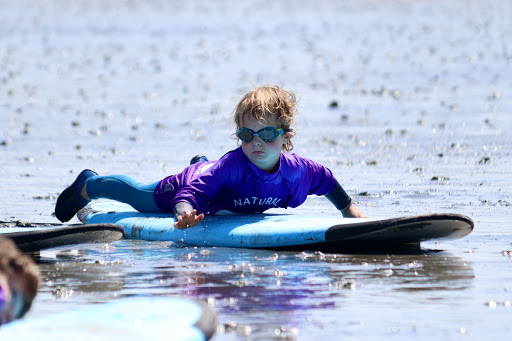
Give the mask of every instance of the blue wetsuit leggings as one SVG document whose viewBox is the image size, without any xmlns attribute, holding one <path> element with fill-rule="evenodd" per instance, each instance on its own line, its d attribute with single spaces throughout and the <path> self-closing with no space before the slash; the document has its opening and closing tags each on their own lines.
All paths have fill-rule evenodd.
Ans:
<svg viewBox="0 0 512 341">
<path fill-rule="evenodd" d="M 153 193 L 156 187 L 159 182 L 148 185 L 139 182 L 125 175 L 110 175 L 108 176 L 94 176 L 88 179 L 86 183 L 87 194 L 92 199 L 98 199 L 102 198 L 116 200 L 130 205 L 137 210 L 141 212 L 148 212 L 159 213 L 163 211 L 157 206 L 153 197 Z"/>
</svg>

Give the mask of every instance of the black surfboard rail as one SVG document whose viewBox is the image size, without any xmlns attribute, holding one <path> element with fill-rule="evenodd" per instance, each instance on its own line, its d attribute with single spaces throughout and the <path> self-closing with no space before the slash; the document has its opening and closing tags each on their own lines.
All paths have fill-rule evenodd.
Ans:
<svg viewBox="0 0 512 341">
<path fill-rule="evenodd" d="M 446 213 L 428 214 L 393 218 L 377 221 L 360 222 L 352 224 L 335 225 L 326 230 L 326 242 L 275 248 L 273 250 L 294 251 L 317 251 L 329 253 L 364 254 L 417 254 L 433 251 L 422 249 L 420 243 L 423 241 L 461 238 L 471 233 L 474 227 L 474 221 L 465 215 Z"/>
<path fill-rule="evenodd" d="M 402 243 L 413 243 L 435 239 L 454 239 L 463 237 L 471 232 L 474 227 L 474 222 L 468 217 L 460 214 L 444 213 L 438 214 L 428 214 L 393 218 L 365 223 L 337 225 L 330 227 L 326 232 L 326 241 L 339 241 L 343 240 L 352 242 L 359 241 L 367 242 L 372 240 L 381 242 L 390 241 Z"/>
<path fill-rule="evenodd" d="M 59 246 L 83 243 L 104 242 L 110 242 L 118 240 L 122 238 L 124 234 L 124 229 L 120 226 L 113 224 L 97 224 L 85 225 L 81 225 L 59 226 L 61 227 L 38 229 L 36 227 L 29 231 L 25 231 L 8 233 L 2 233 L 1 237 L 10 238 L 23 252 L 32 252 Z"/>
</svg>

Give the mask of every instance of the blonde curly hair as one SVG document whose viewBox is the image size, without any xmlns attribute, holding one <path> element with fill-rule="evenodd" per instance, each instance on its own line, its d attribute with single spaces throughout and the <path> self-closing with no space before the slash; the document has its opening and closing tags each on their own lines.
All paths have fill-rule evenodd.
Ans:
<svg viewBox="0 0 512 341">
<path fill-rule="evenodd" d="M 287 133 L 289 138 L 282 148 L 288 152 L 294 148 L 291 139 L 295 134 L 294 123 L 294 117 L 297 113 L 296 105 L 297 101 L 295 95 L 290 91 L 273 84 L 258 86 L 246 94 L 240 101 L 235 108 L 233 118 L 237 130 L 241 127 L 242 121 L 245 115 L 249 114 L 254 118 L 265 123 L 265 118 L 269 115 L 277 115 L 278 128 L 291 130 Z"/>
</svg>

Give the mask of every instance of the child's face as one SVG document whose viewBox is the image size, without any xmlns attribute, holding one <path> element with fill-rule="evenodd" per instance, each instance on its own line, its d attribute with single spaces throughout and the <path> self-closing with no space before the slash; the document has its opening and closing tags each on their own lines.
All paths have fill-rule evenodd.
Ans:
<svg viewBox="0 0 512 341">
<path fill-rule="evenodd" d="M 261 140 L 259 136 L 253 136 L 252 141 L 248 142 L 242 141 L 242 148 L 244 153 L 249 160 L 258 167 L 268 173 L 273 173 L 278 170 L 280 154 L 283 146 L 289 139 L 288 134 L 279 135 L 273 142 L 266 142 Z M 241 127 L 247 128 L 257 132 L 263 128 L 268 127 L 278 127 L 276 115 L 267 116 L 265 122 L 260 121 L 249 115 L 245 115 L 241 122 Z"/>
</svg>

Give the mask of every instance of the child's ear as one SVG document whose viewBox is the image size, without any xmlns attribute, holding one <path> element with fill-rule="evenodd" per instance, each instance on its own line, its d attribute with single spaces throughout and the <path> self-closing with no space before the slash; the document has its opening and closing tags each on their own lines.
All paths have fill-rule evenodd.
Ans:
<svg viewBox="0 0 512 341">
<path fill-rule="evenodd" d="M 285 144 L 286 143 L 291 140 L 291 138 L 295 135 L 295 131 L 292 130 L 292 131 L 287 132 L 283 134 L 284 140 Z"/>
<path fill-rule="evenodd" d="M 283 141 L 285 145 L 291 138 L 291 134 L 290 136 L 289 132 L 287 132 L 283 134 Z"/>
</svg>

